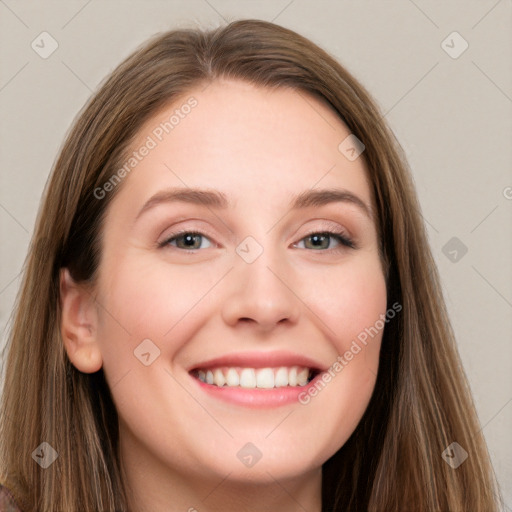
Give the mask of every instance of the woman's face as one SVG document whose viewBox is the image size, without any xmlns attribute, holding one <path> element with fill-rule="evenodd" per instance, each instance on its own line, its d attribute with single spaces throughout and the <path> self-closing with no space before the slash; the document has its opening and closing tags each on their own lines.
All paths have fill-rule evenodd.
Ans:
<svg viewBox="0 0 512 512">
<path fill-rule="evenodd" d="M 105 373 L 119 415 L 122 458 L 144 471 L 162 470 L 178 474 L 252 481 L 291 478 L 316 470 L 348 440 L 368 405 L 376 378 L 386 303 L 386 285 L 379 257 L 376 227 L 370 216 L 372 198 L 362 158 L 350 149 L 350 131 L 328 107 L 312 97 L 289 89 L 269 90 L 238 81 L 221 80 L 194 91 L 155 116 L 142 128 L 132 146 L 133 158 L 121 183 L 102 188 L 121 187 L 107 210 L 103 231 L 103 250 L 96 289 L 99 315 L 97 335 Z"/>
</svg>

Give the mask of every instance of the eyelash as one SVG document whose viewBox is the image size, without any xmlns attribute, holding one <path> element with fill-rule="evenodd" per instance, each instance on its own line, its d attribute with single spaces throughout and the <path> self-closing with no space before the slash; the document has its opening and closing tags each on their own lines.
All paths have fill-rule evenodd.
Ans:
<svg viewBox="0 0 512 512">
<path fill-rule="evenodd" d="M 333 249 L 319 250 L 314 252 L 326 252 L 331 251 L 337 253 L 342 251 L 347 248 L 352 249 L 356 249 L 356 246 L 353 240 L 347 236 L 345 232 L 340 230 L 327 229 L 323 230 L 313 230 L 305 234 L 299 241 L 301 241 L 313 235 L 327 235 L 338 239 L 340 245 Z"/>
<path fill-rule="evenodd" d="M 341 252 L 346 249 L 355 249 L 357 248 L 353 240 L 346 235 L 346 233 L 340 230 L 331 230 L 327 229 L 325 230 L 313 230 L 309 232 L 299 240 L 299 242 L 313 235 L 325 235 L 339 239 L 338 240 L 340 245 L 331 249 L 318 250 L 310 249 L 315 252 L 331 252 L 336 253 Z M 182 235 L 187 234 L 187 235 L 200 236 L 208 238 L 208 235 L 198 231 L 184 229 L 173 233 L 163 241 L 158 243 L 158 248 L 163 248 L 170 245 L 170 243 Z M 200 250 L 202 249 L 183 249 L 176 247 L 176 249 L 187 252 L 191 252 Z"/>
</svg>

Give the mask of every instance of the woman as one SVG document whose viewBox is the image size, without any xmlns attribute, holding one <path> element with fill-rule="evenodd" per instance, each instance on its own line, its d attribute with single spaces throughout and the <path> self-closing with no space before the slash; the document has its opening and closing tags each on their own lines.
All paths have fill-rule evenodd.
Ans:
<svg viewBox="0 0 512 512">
<path fill-rule="evenodd" d="M 405 158 L 367 92 L 348 72 L 317 46 L 290 30 L 262 21 L 244 20 L 213 31 L 177 30 L 155 37 L 120 65 L 83 110 L 66 140 L 47 187 L 27 263 L 8 346 L 1 430 L 2 482 L 23 510 L 256 510 L 498 511 L 498 489 L 459 358 Z"/>
</svg>

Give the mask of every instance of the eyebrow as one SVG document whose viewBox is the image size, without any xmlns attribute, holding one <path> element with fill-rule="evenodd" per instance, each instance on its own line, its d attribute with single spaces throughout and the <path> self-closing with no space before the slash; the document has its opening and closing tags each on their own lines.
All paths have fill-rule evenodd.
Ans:
<svg viewBox="0 0 512 512">
<path fill-rule="evenodd" d="M 195 188 L 173 188 L 158 192 L 148 199 L 135 218 L 137 219 L 145 212 L 156 206 L 164 203 L 181 202 L 217 209 L 227 209 L 231 204 L 224 193 L 215 190 Z M 297 210 L 312 207 L 318 207 L 337 202 L 349 203 L 358 207 L 372 222 L 374 217 L 372 206 L 368 205 L 356 195 L 345 189 L 330 188 L 328 189 L 307 190 L 293 197 L 289 205 L 289 210 Z"/>
<path fill-rule="evenodd" d="M 293 199 L 291 206 L 291 210 L 322 206 L 336 202 L 343 202 L 352 204 L 358 207 L 369 219 L 373 221 L 374 215 L 372 206 L 365 203 L 361 198 L 349 191 L 344 189 L 331 188 L 329 189 L 308 190 L 301 193 Z"/>
<path fill-rule="evenodd" d="M 143 206 L 137 215 L 136 220 L 145 212 L 158 205 L 163 203 L 182 202 L 219 209 L 225 209 L 229 207 L 229 202 L 225 194 L 220 192 L 206 189 L 186 188 L 174 188 L 158 192 L 151 197 Z"/>
</svg>

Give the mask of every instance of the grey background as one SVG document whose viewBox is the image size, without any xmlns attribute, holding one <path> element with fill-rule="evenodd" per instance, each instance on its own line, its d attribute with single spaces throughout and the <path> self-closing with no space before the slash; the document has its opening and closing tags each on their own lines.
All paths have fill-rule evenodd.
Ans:
<svg viewBox="0 0 512 512">
<path fill-rule="evenodd" d="M 512 511 L 512 172 L 512 0 L 444 1 L 397 0 L 292 1 L 212 0 L 170 1 L 48 1 L 37 4 L 28 1 L 0 0 L 0 252 L 0 315 L 1 343 L 19 284 L 19 275 L 30 239 L 42 191 L 62 141 L 75 115 L 103 78 L 140 43 L 156 32 L 195 25 L 212 27 L 234 19 L 251 17 L 274 21 L 307 36 L 338 58 L 368 89 L 375 98 L 407 154 L 414 176 L 432 249 L 438 265 L 462 360 L 470 381 L 483 430 L 508 509 Z M 50 40 L 38 37 L 45 30 L 58 42 L 58 49 L 45 60 L 31 48 L 32 41 L 48 49 Z M 470 46 L 457 58 L 452 58 L 443 48 L 459 53 L 462 41 L 447 36 L 456 30 Z"/>
</svg>

